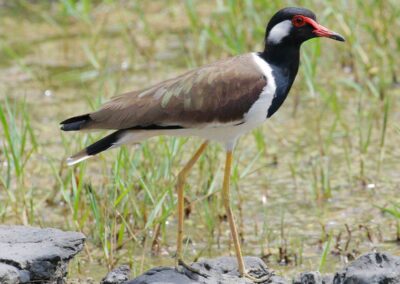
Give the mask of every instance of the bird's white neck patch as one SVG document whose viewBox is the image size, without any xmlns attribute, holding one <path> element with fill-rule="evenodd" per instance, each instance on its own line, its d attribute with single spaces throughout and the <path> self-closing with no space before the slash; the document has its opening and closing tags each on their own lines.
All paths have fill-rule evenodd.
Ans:
<svg viewBox="0 0 400 284">
<path fill-rule="evenodd" d="M 275 44 L 279 44 L 282 40 L 284 38 L 289 35 L 290 31 L 292 27 L 292 24 L 290 20 L 285 20 L 274 26 L 269 33 L 267 38 L 267 42 L 270 43 Z"/>
</svg>

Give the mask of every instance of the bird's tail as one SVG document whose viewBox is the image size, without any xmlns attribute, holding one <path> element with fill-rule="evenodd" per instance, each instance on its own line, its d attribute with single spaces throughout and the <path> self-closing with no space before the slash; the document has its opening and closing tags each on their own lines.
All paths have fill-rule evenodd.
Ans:
<svg viewBox="0 0 400 284">
<path fill-rule="evenodd" d="M 75 131 L 82 130 L 85 125 L 86 124 L 91 121 L 89 114 L 85 114 L 83 115 L 72 117 L 63 121 L 60 123 L 61 127 L 60 126 L 61 130 L 66 131 Z"/>
<path fill-rule="evenodd" d="M 67 164 L 70 166 L 76 164 L 93 156 L 110 148 L 115 147 L 121 145 L 117 142 L 123 138 L 127 131 L 125 130 L 118 130 L 101 139 L 94 143 L 72 156 L 67 159 Z"/>
<path fill-rule="evenodd" d="M 153 131 L 144 131 L 122 130 L 118 130 L 101 139 L 94 143 L 72 156 L 68 158 L 66 162 L 70 166 L 78 163 L 96 155 L 104 151 L 109 149 L 118 147 L 124 144 L 132 143 L 136 143 L 153 136 L 157 133 Z"/>
</svg>

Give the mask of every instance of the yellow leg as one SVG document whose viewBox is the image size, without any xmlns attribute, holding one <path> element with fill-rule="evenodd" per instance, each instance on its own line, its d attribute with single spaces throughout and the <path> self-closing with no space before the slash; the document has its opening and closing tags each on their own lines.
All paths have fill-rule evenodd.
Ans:
<svg viewBox="0 0 400 284">
<path fill-rule="evenodd" d="M 183 261 L 182 256 L 183 231 L 184 215 L 184 187 L 186 179 L 191 169 L 196 162 L 204 151 L 208 145 L 208 141 L 205 141 L 199 148 L 191 159 L 187 163 L 178 175 L 176 188 L 178 196 L 178 224 L 177 243 L 176 262 L 177 260 L 176 266 L 179 264 L 186 266 Z"/>
<path fill-rule="evenodd" d="M 223 202 L 226 212 L 232 236 L 236 254 L 240 276 L 248 278 L 256 283 L 262 283 L 267 281 L 270 279 L 270 275 L 259 279 L 251 276 L 246 271 L 241 249 L 238 233 L 233 215 L 230 204 L 230 174 L 232 165 L 232 161 L 233 157 L 232 151 L 227 151 L 226 155 L 226 159 L 224 175 L 223 186 L 222 192 Z"/>
<path fill-rule="evenodd" d="M 232 151 L 228 151 L 226 154 L 226 159 L 224 175 L 222 194 L 223 199 L 223 203 L 226 211 L 227 217 L 229 224 L 237 258 L 239 270 L 240 275 L 243 276 L 245 273 L 245 268 L 241 250 L 239 238 L 235 222 L 231 208 L 230 203 L 230 175 L 232 163 Z"/>
</svg>

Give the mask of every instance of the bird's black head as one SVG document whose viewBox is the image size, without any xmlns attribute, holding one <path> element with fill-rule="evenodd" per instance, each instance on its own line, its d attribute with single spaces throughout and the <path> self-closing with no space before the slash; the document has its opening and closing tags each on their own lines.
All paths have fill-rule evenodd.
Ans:
<svg viewBox="0 0 400 284">
<path fill-rule="evenodd" d="M 304 42 L 312 38 L 319 37 L 325 37 L 340 41 L 344 41 L 344 38 L 340 35 L 324 27 L 317 22 L 315 14 L 310 10 L 303 8 L 288 7 L 277 12 L 271 19 L 267 26 L 265 40 L 267 45 L 284 45 L 288 44 L 290 45 L 299 46 Z"/>
</svg>

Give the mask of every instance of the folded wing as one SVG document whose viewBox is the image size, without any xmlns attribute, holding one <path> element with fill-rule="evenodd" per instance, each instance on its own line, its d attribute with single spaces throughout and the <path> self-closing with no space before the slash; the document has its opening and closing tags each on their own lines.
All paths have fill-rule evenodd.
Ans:
<svg viewBox="0 0 400 284">
<path fill-rule="evenodd" d="M 80 123 L 79 129 L 147 129 L 176 127 L 181 128 L 194 128 L 210 123 L 222 124 L 243 122 L 244 116 L 260 95 L 267 83 L 265 77 L 254 61 L 251 54 L 245 54 L 192 70 L 178 77 L 160 83 L 144 90 L 127 93 L 114 98 L 97 111 L 83 116 L 69 119 L 73 123 Z M 88 118 L 81 124 L 82 117 Z"/>
</svg>

